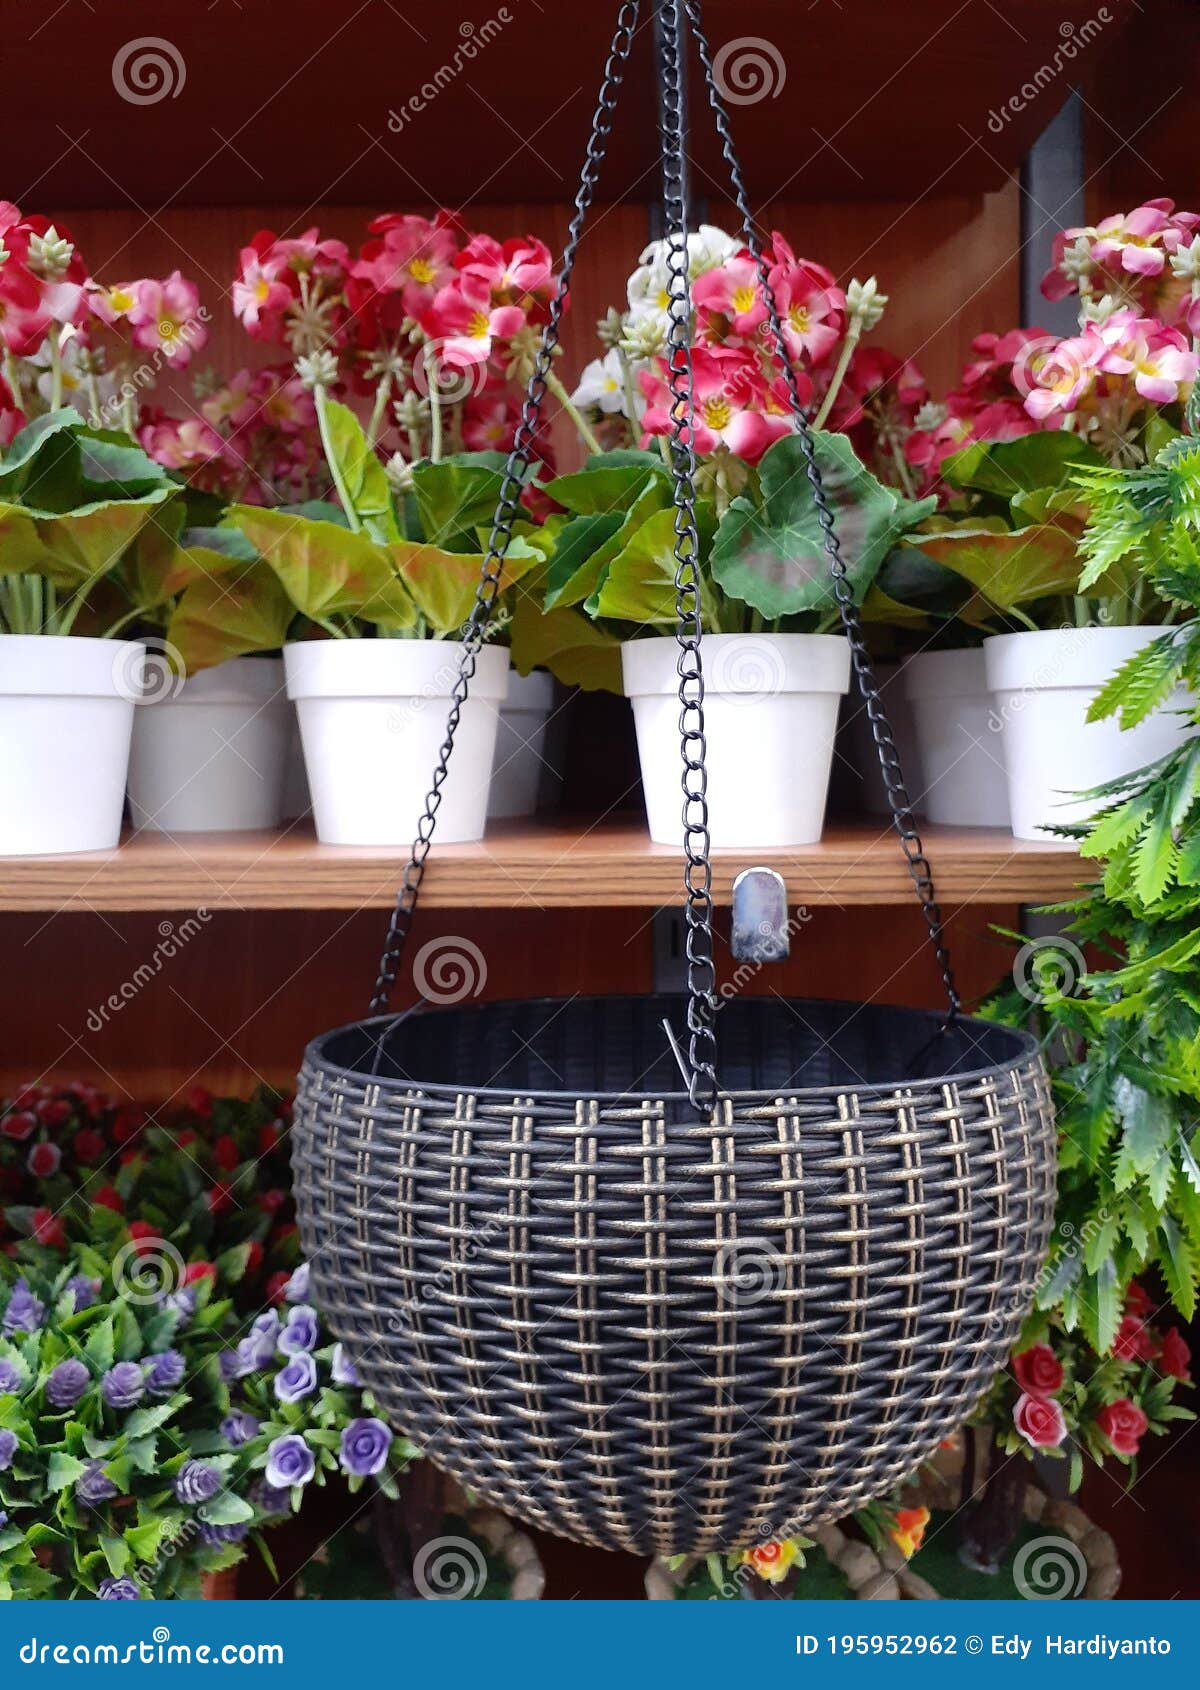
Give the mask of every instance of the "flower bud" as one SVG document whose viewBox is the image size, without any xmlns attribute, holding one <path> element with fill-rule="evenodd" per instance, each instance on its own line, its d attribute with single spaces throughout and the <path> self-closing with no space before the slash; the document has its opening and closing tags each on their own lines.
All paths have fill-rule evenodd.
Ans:
<svg viewBox="0 0 1200 1690">
<path fill-rule="evenodd" d="M 338 363 L 335 355 L 326 348 L 300 357 L 296 360 L 296 372 L 304 386 L 310 389 L 327 388 L 335 384 L 338 376 Z"/>
<path fill-rule="evenodd" d="M 401 452 L 397 451 L 388 460 L 384 466 L 385 474 L 392 490 L 400 496 L 408 492 L 413 488 L 412 466 L 405 460 Z"/>
<path fill-rule="evenodd" d="M 875 277 L 870 275 L 865 282 L 851 281 L 846 291 L 846 308 L 850 318 L 859 322 L 864 332 L 869 332 L 875 328 L 883 317 L 889 297 L 880 291 Z"/>
<path fill-rule="evenodd" d="M 28 267 L 34 274 L 47 281 L 53 282 L 61 280 L 68 268 L 75 251 L 73 243 L 59 236 L 54 226 L 50 224 L 44 235 L 32 234 L 29 240 L 27 261 Z"/>
<path fill-rule="evenodd" d="M 610 307 L 605 316 L 598 320 L 596 327 L 598 338 L 606 350 L 611 350 L 620 344 L 625 328 L 625 320 L 615 308 Z"/>
<path fill-rule="evenodd" d="M 1188 245 L 1180 248 L 1170 256 L 1171 268 L 1176 277 L 1194 284 L 1200 279 L 1200 234 Z"/>
</svg>

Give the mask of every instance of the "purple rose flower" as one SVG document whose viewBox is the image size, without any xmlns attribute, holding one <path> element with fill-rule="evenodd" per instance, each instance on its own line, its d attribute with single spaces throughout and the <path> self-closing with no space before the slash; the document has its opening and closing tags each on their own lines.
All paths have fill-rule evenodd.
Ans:
<svg viewBox="0 0 1200 1690">
<path fill-rule="evenodd" d="M 32 1333 L 40 1330 L 45 1314 L 45 1305 L 33 1295 L 25 1278 L 19 1278 L 14 1286 L 0 1328 L 5 1336 L 12 1336 L 18 1333 Z"/>
<path fill-rule="evenodd" d="M 9 1428 L 0 1428 L 0 1472 L 9 1469 L 18 1446 L 18 1440 L 16 1434 Z"/>
<path fill-rule="evenodd" d="M 275 1488 L 263 1478 L 254 1488 L 251 1499 L 255 1505 L 263 1514 L 276 1516 L 290 1513 L 290 1499 L 286 1489 Z"/>
<path fill-rule="evenodd" d="M 294 1271 L 284 1288 L 283 1294 L 286 1301 L 295 1304 L 305 1303 L 309 1295 L 310 1265 L 306 1262 L 300 1264 Z"/>
<path fill-rule="evenodd" d="M 176 1350 L 168 1350 L 146 1358 L 143 1364 L 147 1391 L 151 1397 L 162 1399 L 169 1397 L 182 1381 L 185 1371 L 184 1357 Z"/>
<path fill-rule="evenodd" d="M 199 1528 L 201 1538 L 204 1543 L 213 1547 L 241 1543 L 249 1532 L 249 1522 L 240 1522 L 228 1525 L 216 1525 L 201 1521 Z"/>
<path fill-rule="evenodd" d="M 237 1353 L 243 1374 L 267 1367 L 273 1361 L 281 1325 L 280 1318 L 274 1310 L 269 1310 L 256 1318 L 248 1335 L 239 1342 Z"/>
<path fill-rule="evenodd" d="M 223 1350 L 218 1357 L 218 1366 L 221 1379 L 226 1384 L 232 1383 L 242 1376 L 241 1361 L 237 1350 Z"/>
<path fill-rule="evenodd" d="M 69 1279 L 65 1289 L 72 1293 L 74 1301 L 74 1312 L 78 1313 L 93 1306 L 97 1299 L 98 1283 L 80 1274 Z"/>
<path fill-rule="evenodd" d="M 253 1415 L 243 1411 L 233 1411 L 222 1420 L 220 1430 L 227 1442 L 233 1447 L 240 1447 L 256 1436 L 260 1428 L 260 1423 Z"/>
<path fill-rule="evenodd" d="M 286 1324 L 278 1338 L 278 1349 L 285 1354 L 293 1355 L 314 1350 L 320 1341 L 319 1319 L 316 1310 L 306 1304 L 297 1304 L 290 1309 Z"/>
<path fill-rule="evenodd" d="M 334 1346 L 331 1362 L 331 1374 L 333 1382 L 340 1386 L 361 1386 L 361 1378 L 355 1365 L 349 1357 L 343 1345 L 339 1343 Z"/>
<path fill-rule="evenodd" d="M 0 1530 L 4 1529 L 8 1522 L 8 1514 L 2 1509 L 0 1509 Z"/>
<path fill-rule="evenodd" d="M 6 1359 L 0 1359 L 0 1395 L 8 1393 L 16 1393 L 20 1388 L 22 1377 L 15 1365 Z"/>
<path fill-rule="evenodd" d="M 118 1487 L 103 1472 L 103 1464 L 99 1459 L 87 1462 L 86 1470 L 75 1483 L 74 1494 L 77 1500 L 86 1506 L 94 1506 L 112 1499 L 118 1495 Z"/>
<path fill-rule="evenodd" d="M 55 1366 L 48 1377 L 45 1387 L 46 1400 L 54 1408 L 66 1410 L 75 1406 L 90 1385 L 90 1374 L 85 1364 L 74 1358 L 68 1358 Z"/>
<path fill-rule="evenodd" d="M 196 1307 L 196 1294 L 190 1286 L 186 1286 L 166 1296 L 163 1300 L 166 1307 L 172 1310 L 186 1322 L 194 1315 Z"/>
<path fill-rule="evenodd" d="M 393 1436 L 391 1430 L 378 1418 L 360 1418 L 351 1422 L 343 1429 L 340 1449 L 341 1463 L 345 1472 L 353 1476 L 364 1477 L 376 1475 L 385 1467 Z"/>
<path fill-rule="evenodd" d="M 268 1462 L 265 1473 L 267 1484 L 279 1490 L 285 1490 L 292 1486 L 308 1484 L 316 1470 L 314 1456 L 303 1437 L 297 1434 L 285 1434 L 275 1439 L 268 1447 Z"/>
<path fill-rule="evenodd" d="M 295 1403 L 310 1395 L 317 1386 L 317 1370 L 315 1361 L 310 1354 L 303 1352 L 293 1356 L 286 1366 L 277 1373 L 274 1380 L 274 1391 L 278 1400 L 285 1403 Z"/>
<path fill-rule="evenodd" d="M 182 1503 L 194 1505 L 210 1500 L 220 1488 L 221 1478 L 219 1470 L 197 1459 L 187 1459 L 176 1478 L 174 1487 L 177 1499 Z"/>
<path fill-rule="evenodd" d="M 142 1594 L 135 1580 L 129 1577 L 115 1578 L 110 1577 L 102 1581 L 97 1590 L 97 1598 L 104 1600 L 141 1600 Z"/>
<path fill-rule="evenodd" d="M 123 1410 L 134 1407 L 142 1398 L 145 1388 L 145 1380 L 141 1366 L 133 1361 L 123 1361 L 115 1364 L 103 1377 L 101 1384 L 101 1393 L 104 1400 L 112 1409 Z"/>
</svg>

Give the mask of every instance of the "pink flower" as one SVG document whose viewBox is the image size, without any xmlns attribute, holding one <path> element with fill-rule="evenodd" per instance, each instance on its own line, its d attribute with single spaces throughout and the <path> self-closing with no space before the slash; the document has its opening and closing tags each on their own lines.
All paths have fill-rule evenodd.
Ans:
<svg viewBox="0 0 1200 1690">
<path fill-rule="evenodd" d="M 0 1122 L 0 1134 L 17 1142 L 23 1142 L 29 1138 L 37 1127 L 37 1119 L 31 1110 L 23 1109 L 7 1113 Z"/>
<path fill-rule="evenodd" d="M 474 235 L 453 262 L 462 274 L 465 289 L 473 299 L 487 298 L 493 306 L 516 305 L 525 313 L 536 315 L 536 308 L 548 302 L 553 289 L 553 263 L 548 248 L 534 237 L 506 240 L 502 245 L 489 235 Z"/>
<path fill-rule="evenodd" d="M 432 304 L 438 290 L 452 279 L 457 243 L 450 214 L 441 211 L 434 222 L 418 216 L 390 214 L 376 218 L 368 227 L 378 238 L 363 245 L 357 262 L 350 268 L 350 277 L 367 287 L 359 293 L 358 311 L 364 310 L 377 296 L 396 295 L 402 314 L 417 320 Z"/>
<path fill-rule="evenodd" d="M 766 386 L 756 358 L 748 352 L 734 349 L 696 349 L 692 353 L 695 412 L 694 448 L 703 455 L 722 445 L 750 462 L 756 462 L 771 443 L 791 430 L 789 416 Z M 643 418 L 644 439 L 670 433 L 670 393 L 664 376 L 642 371 L 639 380 L 650 405 Z"/>
<path fill-rule="evenodd" d="M 1060 1446 L 1068 1433 L 1060 1404 L 1052 1398 L 1021 1394 L 1014 1407 L 1013 1418 L 1015 1427 L 1033 1448 L 1051 1448 Z"/>
<path fill-rule="evenodd" d="M 1034 1396 L 1051 1397 L 1062 1387 L 1064 1374 L 1061 1363 L 1047 1344 L 1035 1344 L 1028 1349 L 1012 1357 L 1012 1368 L 1015 1379 L 1022 1392 Z"/>
<path fill-rule="evenodd" d="M 1113 214 L 1097 224 L 1091 248 L 1092 258 L 1096 263 L 1118 265 L 1124 270 L 1139 275 L 1157 275 L 1163 270 L 1168 249 L 1163 240 L 1164 233 L 1169 232 L 1171 201 L 1158 200 L 1144 204 L 1128 214 Z"/>
<path fill-rule="evenodd" d="M 208 333 L 200 314 L 198 289 L 176 269 L 163 281 L 143 280 L 134 284 L 135 304 L 128 314 L 135 345 L 161 352 L 171 367 L 180 369 L 207 343 Z"/>
<path fill-rule="evenodd" d="M 468 396 L 463 408 L 462 433 L 464 446 L 471 451 L 493 450 L 506 451 L 510 449 L 520 417 L 521 407 L 520 397 L 501 385 L 487 387 L 481 394 Z"/>
<path fill-rule="evenodd" d="M 1107 373 L 1133 375 L 1135 389 L 1145 399 L 1158 404 L 1173 403 L 1180 395 L 1180 388 L 1194 381 L 1200 365 L 1200 358 L 1189 349 L 1182 335 L 1176 330 L 1164 327 L 1153 319 L 1138 318 L 1131 310 L 1114 313 L 1098 330 L 1098 338 L 1104 347 L 1098 366 Z"/>
<path fill-rule="evenodd" d="M 57 1145 L 47 1142 L 42 1142 L 33 1146 L 28 1156 L 27 1165 L 31 1174 L 38 1178 L 48 1178 L 57 1172 L 61 1163 L 61 1150 Z"/>
<path fill-rule="evenodd" d="M 767 317 L 767 309 L 760 290 L 756 266 L 749 252 L 743 249 L 723 265 L 699 276 L 692 286 L 692 300 L 697 309 L 707 315 L 716 313 L 726 319 L 737 335 L 750 336 Z"/>
<path fill-rule="evenodd" d="M 1163 1374 L 1185 1382 L 1190 1382 L 1190 1374 L 1189 1370 L 1191 1357 L 1189 1346 L 1178 1329 L 1172 1328 L 1167 1331 L 1163 1340 L 1160 1358 L 1160 1366 Z"/>
<path fill-rule="evenodd" d="M 273 253 L 288 268 L 297 274 L 310 274 L 329 279 L 340 280 L 349 266 L 349 253 L 344 243 L 334 239 L 320 239 L 318 229 L 313 225 L 299 237 L 278 239 L 274 244 Z"/>
<path fill-rule="evenodd" d="M 421 325 L 429 336 L 439 342 L 438 355 L 441 364 L 460 369 L 484 362 L 490 357 L 495 342 L 509 339 L 525 325 L 525 313 L 518 305 L 492 305 L 486 285 L 464 275 L 440 290 L 430 308 L 422 317 Z"/>
<path fill-rule="evenodd" d="M 234 310 L 247 332 L 256 338 L 276 340 L 282 335 L 282 314 L 294 297 L 292 288 L 284 278 L 285 262 L 282 255 L 275 251 L 274 235 L 263 229 L 255 235 L 250 244 L 242 249 L 239 256 L 240 270 L 232 285 L 232 301 Z"/>
<path fill-rule="evenodd" d="M 1074 410 L 1093 387 L 1106 347 L 1091 325 L 1079 336 L 1065 338 L 1028 364 L 1029 378 L 1034 384 L 1025 397 L 1025 409 L 1030 416 L 1039 421 Z"/>
<path fill-rule="evenodd" d="M 1148 1419 L 1143 1410 L 1125 1397 L 1101 1409 L 1096 1418 L 1096 1424 L 1116 1454 L 1132 1456 L 1136 1455 L 1140 1440 L 1148 1426 Z"/>
<path fill-rule="evenodd" d="M 41 288 L 35 278 L 19 264 L 14 255 L 0 270 L 0 335 L 11 352 L 20 358 L 36 351 L 43 341 L 52 319 Z"/>
<path fill-rule="evenodd" d="M 1120 1323 L 1112 1350 L 1113 1356 L 1123 1360 L 1149 1360 L 1155 1355 L 1156 1347 L 1151 1332 L 1142 1318 L 1134 1314 L 1127 1314 Z"/>
<path fill-rule="evenodd" d="M 199 418 L 188 418 L 181 421 L 172 419 L 147 421 L 138 430 L 139 442 L 150 457 L 165 467 L 182 471 L 218 460 L 225 450 L 224 442 L 211 425 Z"/>
<path fill-rule="evenodd" d="M 59 1248 L 65 1247 L 67 1241 L 65 1230 L 61 1221 L 55 1213 L 45 1206 L 34 1209 L 30 1218 L 31 1233 L 36 1242 L 48 1247 Z"/>
</svg>

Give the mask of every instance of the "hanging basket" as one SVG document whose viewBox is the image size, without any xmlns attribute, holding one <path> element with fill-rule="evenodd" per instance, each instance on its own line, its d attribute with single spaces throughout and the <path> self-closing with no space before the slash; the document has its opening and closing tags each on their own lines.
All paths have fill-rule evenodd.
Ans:
<svg viewBox="0 0 1200 1690">
<path fill-rule="evenodd" d="M 713 69 L 697 0 L 656 0 L 669 290 L 668 372 L 674 493 L 686 998 L 571 999 L 385 1015 L 418 899 L 458 725 L 490 619 L 529 466 L 572 269 L 639 18 L 638 0 L 621 0 L 560 273 L 506 472 L 433 779 L 390 922 L 368 1020 L 316 1039 L 300 1076 L 293 1149 L 301 1233 L 320 1303 L 386 1413 L 453 1477 L 511 1515 L 586 1542 L 666 1556 L 737 1548 L 843 1516 L 902 1481 L 969 1412 L 1016 1337 L 1044 1256 L 1053 1212 L 1055 1137 L 1043 1063 L 1031 1037 L 962 1016 L 933 883 L 874 674 Z M 758 278 L 828 558 L 830 586 L 863 696 L 893 819 L 946 989 L 944 1014 L 765 998 L 721 1000 L 714 959 L 690 341 L 683 46 L 694 37 Z"/>
<path fill-rule="evenodd" d="M 323 1035 L 308 1048 L 293 1134 L 301 1229 L 321 1307 L 390 1417 L 435 1461 L 498 1508 L 564 1536 L 646 1554 L 702 1553 L 792 1534 L 846 1514 L 903 1479 L 967 1416 L 1015 1339 L 1042 1261 L 1052 1219 L 1055 1140 L 1042 1063 L 1030 1036 L 985 1023 L 878 1006 L 751 999 L 729 1002 L 719 1013 L 723 1091 L 713 1124 L 696 1120 L 662 1037 L 663 998 L 504 1003 L 363 1023 Z"/>
</svg>

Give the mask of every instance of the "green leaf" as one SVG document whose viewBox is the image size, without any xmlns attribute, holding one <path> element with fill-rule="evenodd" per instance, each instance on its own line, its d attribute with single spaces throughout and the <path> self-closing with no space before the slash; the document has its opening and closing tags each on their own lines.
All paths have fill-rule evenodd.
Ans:
<svg viewBox="0 0 1200 1690">
<path fill-rule="evenodd" d="M 761 502 L 747 492 L 736 497 L 720 521 L 712 551 L 712 574 L 724 592 L 771 620 L 835 604 L 830 569 L 800 437 L 792 434 L 777 440 L 764 455 L 759 466 Z M 861 463 L 844 435 L 816 431 L 813 436 L 817 459 L 855 601 L 860 602 L 878 570 L 900 537 L 936 507 L 935 498 L 912 504 L 881 484 Z"/>
<path fill-rule="evenodd" d="M 84 1347 L 87 1357 L 102 1374 L 112 1367 L 115 1356 L 114 1323 L 111 1314 L 94 1326 Z"/>
<path fill-rule="evenodd" d="M 121 1538 L 102 1533 L 100 1540 L 101 1548 L 113 1577 L 120 1578 L 132 1563 L 132 1556 L 128 1544 Z"/>
<path fill-rule="evenodd" d="M 47 1489 L 51 1492 L 57 1492 L 75 1484 L 87 1469 L 87 1463 L 61 1450 L 55 1450 L 50 1456 L 47 1478 Z"/>
<path fill-rule="evenodd" d="M 974 443 L 944 460 L 940 473 L 953 487 L 989 492 L 1008 499 L 1019 493 L 1060 488 L 1078 468 L 1103 465 L 1104 460 L 1096 449 L 1074 434 L 1055 430 L 1034 432 L 1011 441 Z"/>
<path fill-rule="evenodd" d="M 224 1491 L 211 1500 L 201 1505 L 199 1512 L 202 1519 L 213 1525 L 233 1525 L 254 1519 L 254 1509 L 250 1504 L 230 1491 Z"/>
<path fill-rule="evenodd" d="M 576 515 L 591 515 L 606 512 L 625 512 L 638 492 L 644 487 L 648 475 L 661 483 L 668 498 L 670 477 L 661 457 L 655 452 L 627 449 L 592 455 L 582 471 L 553 478 L 544 489 L 548 496 Z"/>
<path fill-rule="evenodd" d="M 475 550 L 474 531 L 480 525 L 490 526 L 500 499 L 506 459 L 499 453 L 473 453 L 451 454 L 439 462 L 419 461 L 412 466 L 413 491 L 419 515 L 422 536 L 426 542 L 446 550 Z"/>
<path fill-rule="evenodd" d="M 1124 1190 L 1137 1178 L 1147 1173 L 1164 1153 L 1172 1137 L 1173 1115 L 1169 1102 L 1121 1074 L 1113 1084 L 1113 1100 L 1124 1130 L 1114 1175 L 1117 1190 Z"/>
<path fill-rule="evenodd" d="M 922 552 L 975 587 L 987 600 L 1001 611 L 1051 595 L 1074 592 L 1079 574 L 1079 560 L 1075 539 L 1063 529 L 1052 525 L 1037 525 L 1004 532 L 964 525 L 935 534 L 925 534 L 912 541 Z"/>
<path fill-rule="evenodd" d="M 1121 727 L 1127 729 L 1135 726 L 1167 699 L 1179 681 L 1182 673 L 1185 649 L 1173 630 L 1153 640 L 1129 657 L 1105 683 L 1089 707 L 1087 721 L 1094 722 L 1119 713 Z"/>
<path fill-rule="evenodd" d="M 675 510 L 669 508 L 653 513 L 637 530 L 611 562 L 595 596 L 587 602 L 590 614 L 643 624 L 675 626 L 676 616 Z M 697 500 L 696 521 L 699 555 L 702 559 L 710 549 L 716 528 L 714 507 L 708 500 Z M 711 626 L 716 614 L 710 590 L 701 569 L 701 611 L 706 626 Z"/>
<path fill-rule="evenodd" d="M 178 650 L 186 673 L 190 675 L 237 656 L 278 650 L 284 642 L 294 615 L 293 605 L 276 573 L 264 564 L 244 569 L 238 580 L 222 577 L 198 579 L 183 592 L 166 628 L 166 643 Z"/>
<path fill-rule="evenodd" d="M 383 466 L 353 412 L 348 407 L 328 399 L 324 405 L 325 425 L 329 446 L 340 482 L 356 514 L 370 538 L 382 544 L 399 540 L 400 534 L 392 505 L 390 489 Z"/>
<path fill-rule="evenodd" d="M 1097 1272 L 1086 1276 L 1080 1289 L 1079 1303 L 1081 1326 L 1098 1355 L 1108 1355 L 1115 1339 L 1121 1316 L 1121 1290 L 1115 1265 L 1111 1259 L 1100 1264 Z"/>
<path fill-rule="evenodd" d="M 390 559 L 417 609 L 437 634 L 455 638 L 471 614 L 480 583 L 484 559 L 481 555 L 449 552 L 427 545 L 402 540 L 389 549 Z M 544 562 L 542 551 L 518 535 L 509 543 L 500 575 L 499 593 L 503 594 L 517 581 Z"/>
<path fill-rule="evenodd" d="M 0 499 L 18 499 L 30 485 L 36 486 L 40 473 L 39 459 L 44 463 L 50 461 L 46 454 L 54 455 L 61 443 L 55 438 L 84 427 L 83 418 L 70 407 L 47 413 L 30 423 L 16 435 L 6 450 L 0 453 Z"/>
<path fill-rule="evenodd" d="M 417 612 L 387 550 L 367 537 L 325 520 L 313 520 L 279 511 L 247 506 L 233 506 L 227 519 L 254 544 L 266 563 L 274 570 L 294 608 L 317 623 L 339 616 L 357 617 L 390 628 L 402 629 L 413 625 Z"/>
<path fill-rule="evenodd" d="M 548 565 L 545 602 L 547 610 L 584 601 L 597 586 L 603 566 L 601 559 L 604 546 L 623 526 L 624 518 L 618 512 L 602 512 L 573 517 L 557 532 Z"/>
<path fill-rule="evenodd" d="M 533 595 L 525 591 L 523 583 L 516 593 L 511 630 L 511 656 L 514 667 L 523 675 L 543 667 L 565 684 L 578 686 L 585 690 L 606 690 L 618 694 L 622 691 L 620 643 L 616 635 L 598 626 L 575 607 L 542 611 Z"/>
<path fill-rule="evenodd" d="M 1159 1225 L 1166 1251 L 1160 1256 L 1160 1263 L 1166 1285 L 1175 1306 L 1185 1320 L 1190 1321 L 1196 1310 L 1196 1268 L 1187 1243 L 1174 1219 L 1168 1215 L 1162 1218 Z"/>
</svg>

